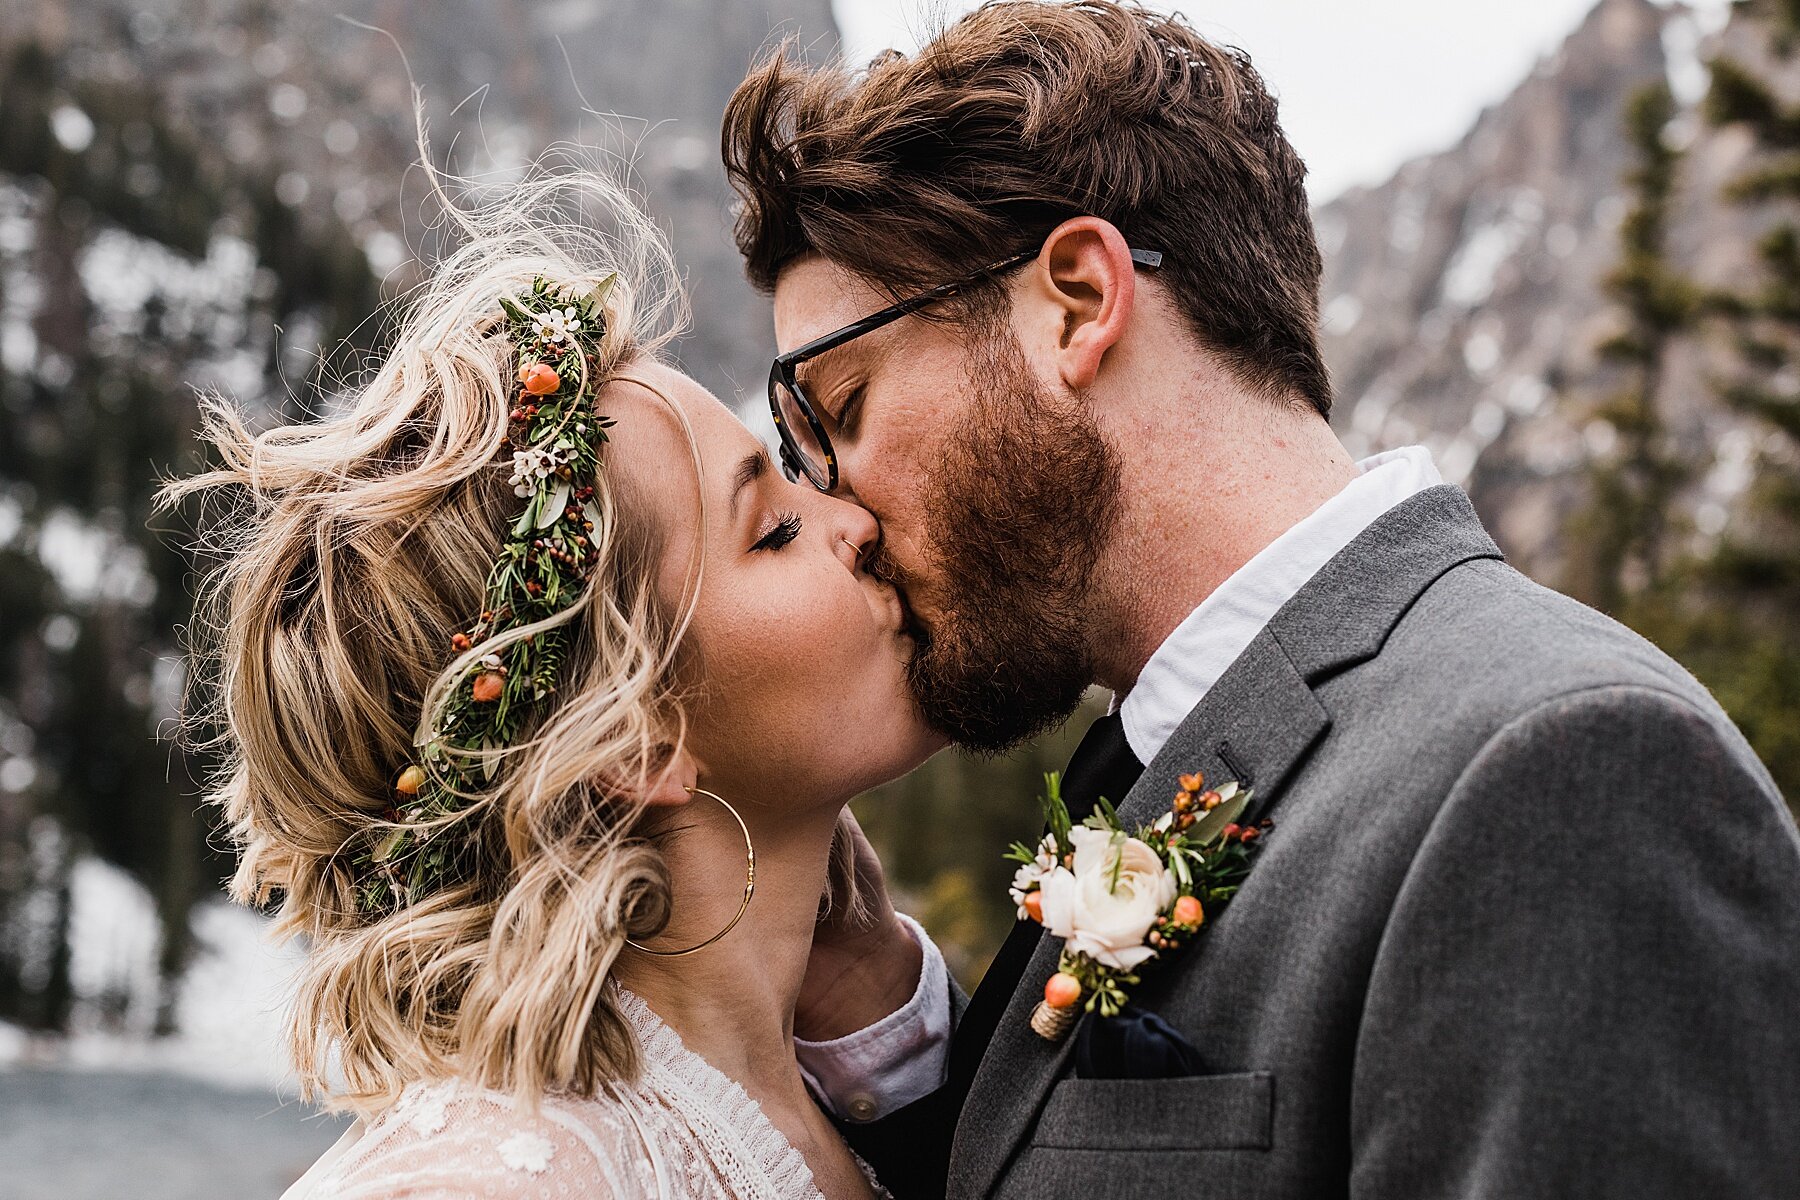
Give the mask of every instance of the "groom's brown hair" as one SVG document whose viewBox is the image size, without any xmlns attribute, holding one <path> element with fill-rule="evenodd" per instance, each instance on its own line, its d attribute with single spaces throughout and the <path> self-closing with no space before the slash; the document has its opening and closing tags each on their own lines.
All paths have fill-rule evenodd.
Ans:
<svg viewBox="0 0 1800 1200">
<path fill-rule="evenodd" d="M 793 61 L 787 44 L 759 63 L 736 90 L 726 109 L 721 145 L 727 173 L 743 201 L 735 233 L 753 283 L 767 291 L 793 259 L 814 252 L 898 295 L 961 277 L 989 262 L 1031 249 L 1058 223 L 1075 215 L 1099 215 L 1120 228 L 1132 245 L 1165 253 L 1158 277 L 1169 289 L 1199 341 L 1248 384 L 1277 397 L 1302 399 L 1324 415 L 1332 404 L 1329 380 L 1316 337 L 1320 261 L 1304 187 L 1305 168 L 1279 128 L 1276 103 L 1243 52 L 1209 42 L 1179 19 L 1104 0 L 1068 4 L 1001 0 L 961 18 L 911 57 L 890 50 L 860 75 L 840 65 L 809 67 Z"/>
</svg>

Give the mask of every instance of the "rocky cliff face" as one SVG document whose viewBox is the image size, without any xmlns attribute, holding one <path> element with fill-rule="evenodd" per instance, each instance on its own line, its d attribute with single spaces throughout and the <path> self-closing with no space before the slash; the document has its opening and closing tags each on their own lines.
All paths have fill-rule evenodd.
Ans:
<svg viewBox="0 0 1800 1200">
<path fill-rule="evenodd" d="M 1327 263 L 1321 325 L 1339 396 L 1335 424 L 1359 453 L 1421 440 L 1434 448 L 1447 476 L 1467 486 L 1513 561 L 1552 583 L 1560 576 L 1560 534 L 1590 457 L 1610 448 L 1613 430 L 1588 416 L 1607 380 L 1594 351 L 1619 320 L 1602 294 L 1602 281 L 1618 256 L 1618 225 L 1628 206 L 1622 176 L 1632 164 L 1622 129 L 1623 105 L 1635 89 L 1664 75 L 1684 108 L 1668 135 L 1688 148 L 1670 249 L 1675 264 L 1704 281 L 1725 284 L 1747 269 L 1754 234 L 1749 217 L 1717 202 L 1719 187 L 1739 169 L 1748 148 L 1742 135 L 1705 128 L 1691 109 L 1706 87 L 1703 62 L 1721 43 L 1755 61 L 1754 40 L 1746 29 L 1702 30 L 1691 12 L 1642 0 L 1601 0 L 1581 26 L 1508 97 L 1485 112 L 1456 147 L 1408 163 L 1380 187 L 1354 190 L 1319 208 L 1318 226 Z M 1752 435 L 1714 401 L 1705 377 L 1709 363 L 1690 345 L 1670 363 L 1669 421 L 1677 435 L 1710 452 L 1713 466 L 1685 499 L 1702 537 L 1718 528 L 1745 482 Z"/>
<path fill-rule="evenodd" d="M 429 4 L 360 0 L 339 4 L 253 0 L 12 0 L 0 14 L 0 44 L 35 41 L 56 56 L 61 88 L 96 80 L 135 90 L 163 109 L 170 125 L 218 151 L 218 173 L 266 177 L 298 223 L 347 228 L 391 293 L 410 281 L 410 253 L 431 248 L 423 181 L 415 169 L 408 70 L 423 93 L 437 156 L 466 177 L 501 185 L 523 162 L 560 142 L 603 148 L 626 159 L 650 206 L 671 232 L 692 293 L 695 332 L 681 349 L 704 381 L 729 399 L 738 381 L 760 390 L 769 338 L 766 304 L 750 292 L 729 239 L 728 194 L 717 158 L 718 122 L 726 99 L 759 49 L 784 33 L 829 46 L 837 38 L 828 0 L 442 0 Z M 203 182 L 169 178 L 154 186 L 177 190 Z"/>
</svg>

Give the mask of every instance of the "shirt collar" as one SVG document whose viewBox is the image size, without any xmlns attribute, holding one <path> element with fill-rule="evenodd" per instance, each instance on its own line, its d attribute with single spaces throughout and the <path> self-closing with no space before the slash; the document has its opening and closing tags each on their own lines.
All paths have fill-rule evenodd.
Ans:
<svg viewBox="0 0 1800 1200">
<path fill-rule="evenodd" d="M 1295 524 L 1232 574 L 1179 624 L 1149 658 L 1129 692 L 1116 703 L 1128 743 L 1140 762 L 1149 763 L 1189 713 L 1281 608 L 1323 566 L 1391 508 L 1443 480 L 1425 447 L 1413 446 L 1382 453 L 1357 463 L 1358 476 L 1306 518 Z"/>
</svg>

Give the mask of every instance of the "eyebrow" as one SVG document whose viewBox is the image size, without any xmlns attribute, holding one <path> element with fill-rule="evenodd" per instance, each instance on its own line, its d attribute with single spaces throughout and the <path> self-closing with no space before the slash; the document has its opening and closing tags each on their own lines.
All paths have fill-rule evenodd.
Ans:
<svg viewBox="0 0 1800 1200">
<path fill-rule="evenodd" d="M 820 372 L 842 373 L 853 367 L 860 353 L 866 350 L 866 346 L 859 346 L 856 340 L 820 353 L 797 364 L 795 368 L 795 378 L 803 390 L 816 390 L 816 381 L 808 377 Z"/>
<path fill-rule="evenodd" d="M 730 509 L 731 516 L 735 520 L 743 491 L 769 471 L 771 463 L 767 448 L 760 448 L 746 455 L 738 464 L 732 478 Z"/>
</svg>

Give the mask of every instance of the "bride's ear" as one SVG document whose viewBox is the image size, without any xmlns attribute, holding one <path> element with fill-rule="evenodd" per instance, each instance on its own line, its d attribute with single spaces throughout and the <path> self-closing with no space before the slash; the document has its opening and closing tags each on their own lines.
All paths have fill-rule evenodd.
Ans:
<svg viewBox="0 0 1800 1200">
<path fill-rule="evenodd" d="M 689 789 L 697 785 L 699 765 L 684 747 L 665 745 L 659 747 L 660 758 L 648 766 L 645 774 L 626 777 L 609 776 L 600 779 L 600 787 L 604 794 L 616 800 L 640 803 L 648 807 L 676 807 L 691 800 Z"/>
<path fill-rule="evenodd" d="M 650 807 L 672 807 L 686 803 L 692 798 L 690 790 L 698 783 L 698 764 L 683 746 L 671 748 L 660 770 L 653 771 L 646 782 L 642 801 Z"/>
</svg>

